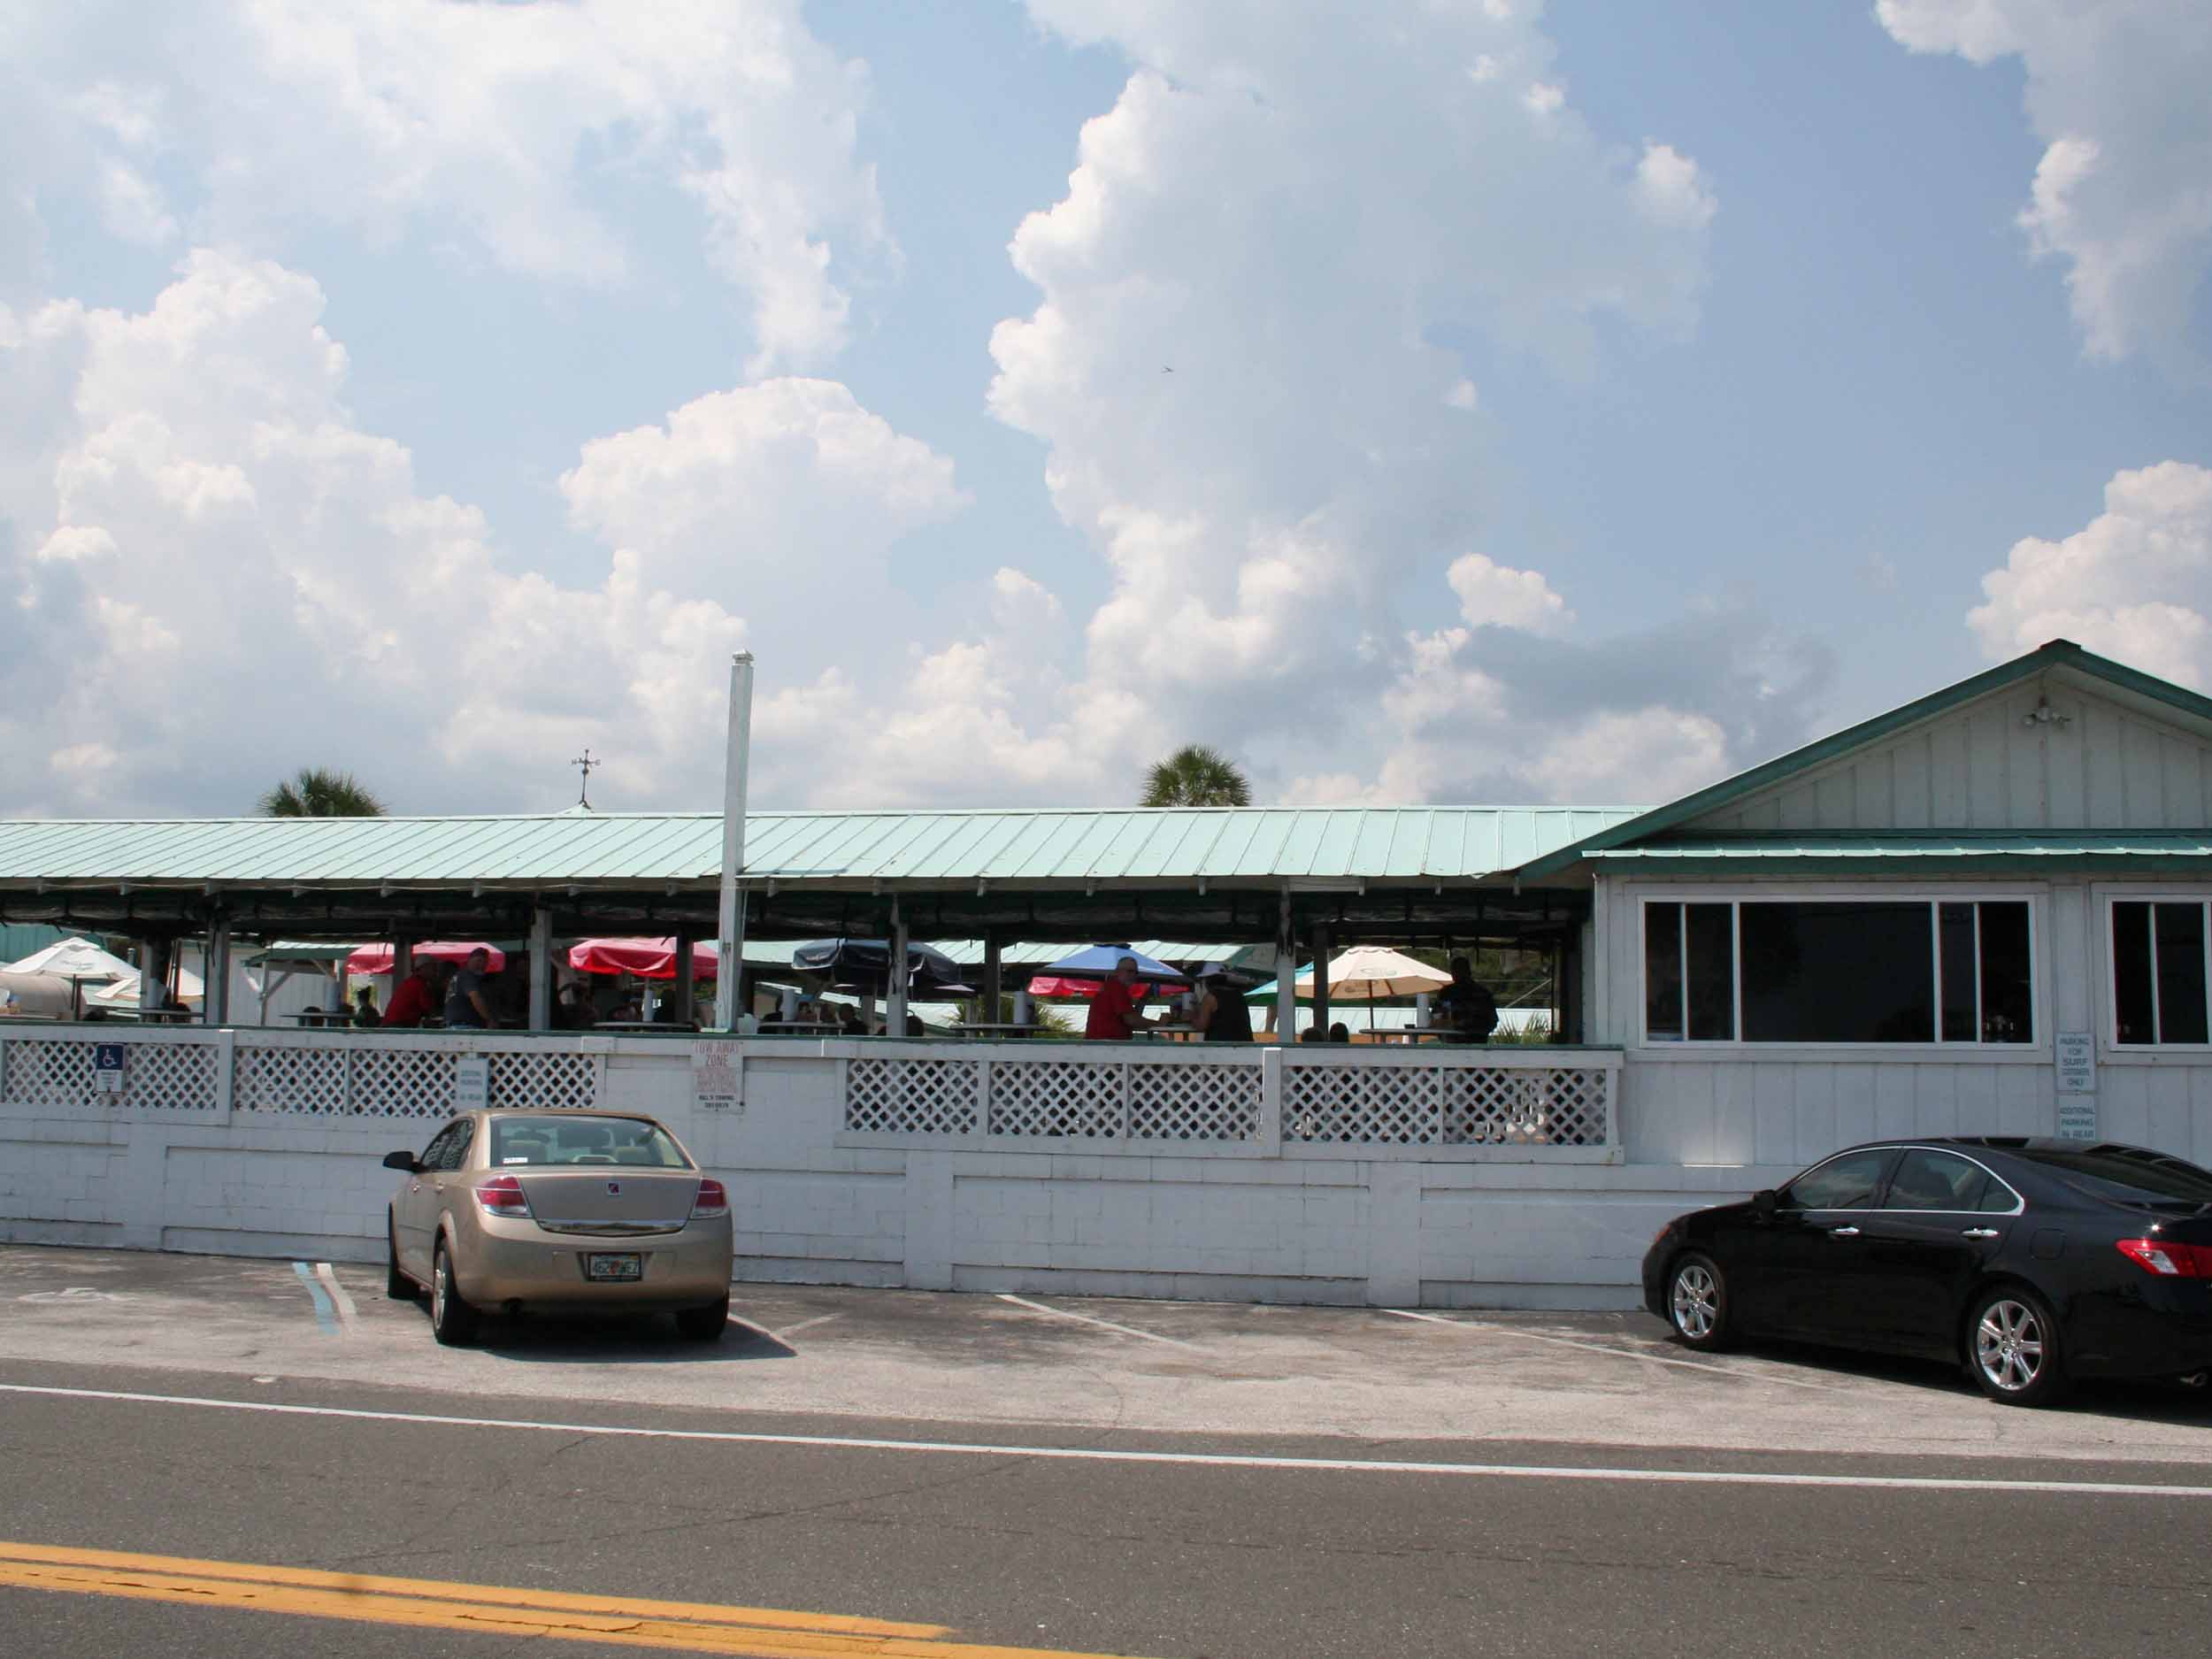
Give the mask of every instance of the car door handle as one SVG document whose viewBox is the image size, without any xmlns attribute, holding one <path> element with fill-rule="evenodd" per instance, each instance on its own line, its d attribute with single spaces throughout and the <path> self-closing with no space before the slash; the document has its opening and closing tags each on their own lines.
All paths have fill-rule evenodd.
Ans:
<svg viewBox="0 0 2212 1659">
<path fill-rule="evenodd" d="M 1962 1230 L 1962 1236 L 1971 1239 L 1993 1239 L 2000 1236 L 1999 1230 L 1992 1227 L 1978 1226 Z"/>
<path fill-rule="evenodd" d="M 1832 1236 L 1844 1238 L 1859 1236 L 1861 1229 L 1855 1225 L 1845 1225 L 1830 1229 Z"/>
</svg>

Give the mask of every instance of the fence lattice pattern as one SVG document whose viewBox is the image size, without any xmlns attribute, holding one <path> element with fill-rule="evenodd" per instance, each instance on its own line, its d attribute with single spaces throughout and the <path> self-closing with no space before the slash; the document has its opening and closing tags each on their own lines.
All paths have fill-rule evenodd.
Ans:
<svg viewBox="0 0 2212 1659">
<path fill-rule="evenodd" d="M 851 1061 L 848 1071 L 846 1125 L 849 1130 L 931 1134 L 971 1134 L 976 1127 L 979 1063 L 966 1060 L 901 1060 L 863 1058 Z"/>
<path fill-rule="evenodd" d="M 1081 1139 L 1119 1139 L 1125 1135 L 1123 1063 L 1086 1063 L 1078 1061 L 1001 1064 L 994 1067 L 987 1133 L 995 1135 Z"/>
<path fill-rule="evenodd" d="M 234 1109 L 241 1111 L 334 1114 L 347 1110 L 349 1064 L 353 1055 L 343 1049 L 295 1048 L 253 1048 L 241 1045 L 234 1055 Z"/>
<path fill-rule="evenodd" d="M 1440 1081 L 1444 1067 L 1403 1065 L 1286 1065 L 1284 1082 L 1283 1133 L 1284 1141 L 1406 1145 L 1437 1144 L 1443 1142 Z"/>
<path fill-rule="evenodd" d="M 119 1092 L 98 1091 L 95 1087 L 94 1041 L 73 1039 L 10 1039 L 5 1058 L 4 1098 L 8 1103 L 27 1105 L 211 1111 L 218 1108 L 218 1048 L 207 1041 L 125 1045 L 124 1086 Z"/>
<path fill-rule="evenodd" d="M 1254 1140 L 1259 1130 L 1262 1102 L 1261 1079 L 1258 1068 L 1249 1064 L 1168 1064 L 1139 1063 L 1130 1065 L 1129 1134 L 1134 1139 L 1233 1141 Z"/>
<path fill-rule="evenodd" d="M 1581 1066 L 1540 1069 L 1467 1066 L 1302 1065 L 1292 1063 L 1286 1071 L 1283 1134 L 1286 1141 L 1402 1145 L 1513 1145 L 1603 1146 L 1608 1142 L 1607 1072 Z"/>
<path fill-rule="evenodd" d="M 1462 1144 L 1535 1144 L 1602 1146 L 1608 1139 L 1607 1074 L 1578 1067 L 1536 1071 L 1473 1069 L 1445 1072 L 1443 1082 L 1448 1141 Z"/>
</svg>

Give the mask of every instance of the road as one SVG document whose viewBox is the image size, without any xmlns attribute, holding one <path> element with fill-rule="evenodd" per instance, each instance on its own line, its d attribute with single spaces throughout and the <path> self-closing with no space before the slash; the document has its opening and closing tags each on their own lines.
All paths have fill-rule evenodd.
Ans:
<svg viewBox="0 0 2212 1659">
<path fill-rule="evenodd" d="M 1454 1316 L 1450 1326 L 1370 1310 L 1279 1310 L 741 1286 L 741 1325 L 703 1352 L 654 1327 L 499 1327 L 481 1352 L 449 1355 L 361 1269 L 12 1248 L 0 1250 L 0 1623 L 23 1654 L 498 1654 L 559 1636 L 564 1652 L 805 1654 L 1263 1655 L 1911 1653 L 2121 1654 L 2201 1641 L 2211 1601 L 2196 1545 L 2212 1524 L 2212 1406 L 2172 1390 L 2101 1390 L 2062 1415 L 1985 1405 L 1942 1371 L 1778 1350 L 1683 1366 L 1651 1323 L 1606 1316 Z"/>
</svg>

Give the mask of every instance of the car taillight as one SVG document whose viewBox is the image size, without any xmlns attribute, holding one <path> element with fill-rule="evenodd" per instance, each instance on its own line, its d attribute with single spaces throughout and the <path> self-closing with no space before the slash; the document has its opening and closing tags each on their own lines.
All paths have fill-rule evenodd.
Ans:
<svg viewBox="0 0 2212 1659">
<path fill-rule="evenodd" d="M 2116 1248 L 2144 1270 L 2158 1276 L 2212 1279 L 2212 1246 L 2182 1243 L 2162 1239 L 2147 1237 L 2116 1240 Z"/>
<path fill-rule="evenodd" d="M 511 1217 L 528 1217 L 531 1213 L 527 1199 L 518 1179 L 512 1175 L 499 1175 L 484 1181 L 475 1187 L 476 1197 L 485 1212 L 493 1216 Z"/>
<path fill-rule="evenodd" d="M 702 1178 L 691 1213 L 695 1218 L 720 1217 L 728 1214 L 727 1196 L 723 1183 L 711 1178 Z"/>
</svg>

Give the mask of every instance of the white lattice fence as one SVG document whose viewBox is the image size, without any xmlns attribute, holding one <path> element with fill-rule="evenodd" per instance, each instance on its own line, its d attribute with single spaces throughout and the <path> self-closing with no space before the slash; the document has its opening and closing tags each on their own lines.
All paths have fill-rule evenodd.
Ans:
<svg viewBox="0 0 2212 1659">
<path fill-rule="evenodd" d="M 1595 1068 L 1570 1067 L 1544 1070 L 1464 1068 L 1444 1074 L 1447 1140 L 1455 1144 L 1529 1144 L 1602 1146 L 1608 1143 L 1609 1072 Z"/>
<path fill-rule="evenodd" d="M 244 1111 L 334 1114 L 347 1110 L 349 1054 L 342 1049 L 291 1047 L 265 1048 L 240 1044 L 234 1055 L 234 1108 Z"/>
<path fill-rule="evenodd" d="M 1135 1064 L 1129 1066 L 1129 1134 L 1137 1140 L 1225 1141 L 1249 1141 L 1258 1135 L 1262 1109 L 1262 1075 L 1254 1064 Z"/>
<path fill-rule="evenodd" d="M 1127 1136 L 1127 1063 L 1117 1059 L 1060 1061 L 1056 1060 L 994 1064 L 991 1083 L 988 1134 L 1025 1138 L 1119 1139 Z"/>
<path fill-rule="evenodd" d="M 11 1104 L 97 1109 L 114 1108 L 212 1112 L 219 1110 L 218 1048 L 212 1040 L 124 1043 L 124 1085 L 119 1092 L 95 1088 L 94 1039 L 10 1037 L 0 1066 L 0 1099 Z"/>
<path fill-rule="evenodd" d="M 864 1057 L 849 1061 L 847 1077 L 845 1126 L 851 1131 L 957 1135 L 972 1134 L 977 1123 L 980 1061 Z"/>
<path fill-rule="evenodd" d="M 237 1110 L 317 1115 L 357 1114 L 422 1119 L 441 1118 L 455 1110 L 455 1064 L 470 1052 L 460 1046 L 408 1048 L 373 1039 L 357 1042 L 342 1038 L 332 1043 L 241 1043 L 236 1053 L 234 1102 Z M 497 1050 L 483 1056 L 489 1063 L 489 1105 L 541 1110 L 584 1110 L 596 1105 L 601 1062 L 595 1056 L 560 1050 Z"/>
<path fill-rule="evenodd" d="M 578 1053 L 531 1051 L 527 1052 L 495 1052 L 490 1055 L 489 1102 L 492 1107 L 542 1110 L 588 1110 L 597 1103 L 599 1064 L 595 1056 Z"/>
<path fill-rule="evenodd" d="M 1409 1145 L 1440 1144 L 1444 1140 L 1440 1066 L 1381 1064 L 1289 1064 L 1285 1067 L 1282 1138 L 1286 1141 Z"/>
</svg>

